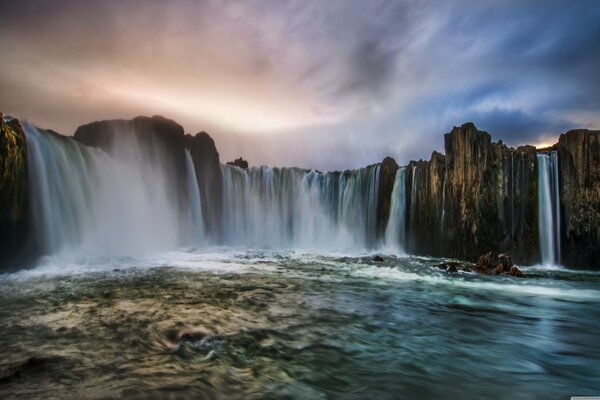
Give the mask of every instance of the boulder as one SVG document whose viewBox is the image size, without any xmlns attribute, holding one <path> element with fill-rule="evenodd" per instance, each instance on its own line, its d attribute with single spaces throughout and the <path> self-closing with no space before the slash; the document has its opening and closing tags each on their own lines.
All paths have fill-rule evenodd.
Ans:
<svg viewBox="0 0 600 400">
<path fill-rule="evenodd" d="M 520 278 L 525 278 L 525 275 L 520 271 L 518 267 L 514 266 L 513 266 L 508 273 L 508 275 Z"/>
</svg>

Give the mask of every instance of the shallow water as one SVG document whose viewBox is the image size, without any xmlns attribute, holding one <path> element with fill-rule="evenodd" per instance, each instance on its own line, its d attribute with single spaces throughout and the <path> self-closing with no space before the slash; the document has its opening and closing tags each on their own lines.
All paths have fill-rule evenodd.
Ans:
<svg viewBox="0 0 600 400">
<path fill-rule="evenodd" d="M 440 398 L 564 398 L 570 395 L 600 395 L 600 274 L 538 267 L 523 268 L 529 279 L 478 276 L 467 274 L 448 275 L 436 268 L 440 259 L 386 256 L 386 263 L 373 263 L 370 256 L 323 255 L 219 248 L 201 252 L 191 249 L 168 253 L 149 259 L 49 259 L 36 269 L 0 275 L 0 398 L 31 397 L 56 398 L 353 398 L 357 399 Z"/>
</svg>

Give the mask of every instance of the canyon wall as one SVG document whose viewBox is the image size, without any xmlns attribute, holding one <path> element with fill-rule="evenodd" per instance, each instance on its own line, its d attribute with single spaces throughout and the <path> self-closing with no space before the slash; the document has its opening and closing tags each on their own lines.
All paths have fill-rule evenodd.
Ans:
<svg viewBox="0 0 600 400">
<path fill-rule="evenodd" d="M 539 257 L 538 252 L 536 214 L 536 149 L 530 145 L 515 149 L 492 141 L 488 132 L 478 131 L 472 123 L 467 123 L 445 135 L 445 155 L 434 151 L 429 161 L 411 161 L 408 165 L 406 184 L 407 202 L 407 222 L 408 242 L 404 245 L 409 253 L 450 257 L 474 260 L 480 255 L 488 251 L 511 252 L 518 262 L 528 264 L 536 262 Z"/>
<path fill-rule="evenodd" d="M 7 266 L 10 261 L 21 257 L 25 251 L 25 245 L 28 235 L 28 219 L 27 180 L 26 146 L 24 133 L 17 119 L 5 118 L 0 113 L 0 268 Z"/>
<path fill-rule="evenodd" d="M 562 262 L 566 265 L 577 267 L 587 267 L 591 266 L 600 267 L 600 131 L 592 131 L 580 129 L 570 131 L 560 136 L 558 144 L 553 147 L 558 151 L 560 176 L 561 234 Z"/>
<path fill-rule="evenodd" d="M 196 170 L 196 175 L 200 189 L 202 209 L 208 231 L 215 235 L 219 236 L 222 207 L 222 176 L 220 170 L 219 154 L 212 138 L 205 132 L 200 132 L 195 135 L 185 134 L 183 127 L 174 121 L 160 116 L 138 117 L 131 120 L 121 120 L 99 121 L 79 127 L 74 134 L 74 139 L 86 145 L 102 149 L 109 152 L 123 152 L 131 140 L 136 140 L 135 144 L 140 146 L 144 156 L 152 163 L 160 163 L 162 168 L 168 168 L 173 169 L 167 173 L 175 178 L 170 192 L 174 196 L 172 200 L 184 204 L 187 198 L 187 185 L 185 153 L 186 148 L 190 153 Z M 188 205 L 180 204 L 182 208 Z"/>
<path fill-rule="evenodd" d="M 532 264 L 540 262 L 537 153 L 553 151 L 558 153 L 558 167 L 561 255 L 562 264 L 573 267 L 599 268 L 600 250 L 600 131 L 574 130 L 561 135 L 558 143 L 548 149 L 538 150 L 532 146 L 513 148 L 492 140 L 487 132 L 477 130 L 474 124 L 466 123 L 444 135 L 445 153 L 433 152 L 430 160 L 410 161 L 405 170 L 405 179 L 395 180 L 399 165 L 389 156 L 379 165 L 377 178 L 375 214 L 375 240 L 368 240 L 365 245 L 374 249 L 382 244 L 388 222 L 393 217 L 390 213 L 395 182 L 402 182 L 406 213 L 401 219 L 404 243 L 399 243 L 407 253 L 473 260 L 487 251 L 510 252 L 517 263 Z M 189 173 L 186 169 L 186 150 L 192 156 L 206 232 L 215 244 L 223 237 L 224 186 L 222 165 L 213 139 L 205 132 L 189 136 L 177 122 L 155 116 L 132 119 L 95 122 L 78 128 L 73 139 L 87 146 L 129 158 L 128 143 L 135 142 L 144 159 L 168 172 L 171 202 L 182 209 L 189 207 Z M 23 129 L 17 120 L 6 117 L 0 119 L 0 267 L 6 268 L 39 256 L 31 239 L 30 206 L 28 198 L 27 147 Z M 341 173 L 329 173 L 321 186 L 334 185 Z M 68 138 L 51 131 L 42 131 L 46 134 Z M 313 172 L 297 169 L 308 176 Z"/>
</svg>

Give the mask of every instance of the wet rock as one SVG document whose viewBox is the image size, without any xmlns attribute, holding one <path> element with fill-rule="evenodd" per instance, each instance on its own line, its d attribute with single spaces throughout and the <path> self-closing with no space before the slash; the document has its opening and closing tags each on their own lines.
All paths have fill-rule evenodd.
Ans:
<svg viewBox="0 0 600 400">
<path fill-rule="evenodd" d="M 477 263 L 474 268 L 477 273 L 485 275 L 507 275 L 519 277 L 525 277 L 517 267 L 513 265 L 512 258 L 509 253 L 502 253 L 497 255 L 493 252 L 489 252 L 480 256 Z"/>
<path fill-rule="evenodd" d="M 502 266 L 502 272 L 508 272 L 513 267 L 513 263 L 511 255 L 508 253 L 502 253 L 500 254 L 497 256 L 499 264 L 500 265 Z"/>
<path fill-rule="evenodd" d="M 474 267 L 474 271 L 480 274 L 488 275 L 489 274 L 489 270 L 487 266 L 479 263 L 477 263 Z"/>
<path fill-rule="evenodd" d="M 465 270 L 470 269 L 468 265 L 466 263 L 455 261 L 447 261 L 449 262 L 444 262 L 438 265 L 437 268 L 441 269 L 448 273 L 458 273 L 460 269 L 461 270 Z"/>
<path fill-rule="evenodd" d="M 519 268 L 515 266 L 513 266 L 508 273 L 508 275 L 520 278 L 525 278 L 525 275 L 521 272 Z"/>
<path fill-rule="evenodd" d="M 377 218 L 377 235 L 380 236 L 384 234 L 390 211 L 391 203 L 391 197 L 396 176 L 399 167 L 395 160 L 390 157 L 386 157 L 382 162 L 380 166 L 378 191 Z"/>
<path fill-rule="evenodd" d="M 383 257 L 379 255 L 375 255 L 374 257 L 373 255 L 372 261 L 377 262 L 383 262 L 385 261 Z"/>
<path fill-rule="evenodd" d="M 504 271 L 503 266 L 500 264 L 498 264 L 494 269 L 494 274 L 497 275 L 501 275 Z"/>
<path fill-rule="evenodd" d="M 31 250 L 25 250 L 28 235 L 27 206 L 28 206 L 26 152 L 25 134 L 18 120 L 5 117 L 0 112 L 0 268 L 7 267 L 19 261 L 14 258 L 20 254 L 25 253 L 32 254 Z"/>
</svg>

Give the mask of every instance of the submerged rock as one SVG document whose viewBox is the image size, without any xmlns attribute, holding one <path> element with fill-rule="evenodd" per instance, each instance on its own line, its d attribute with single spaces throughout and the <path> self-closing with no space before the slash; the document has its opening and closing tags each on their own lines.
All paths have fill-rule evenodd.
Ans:
<svg viewBox="0 0 600 400">
<path fill-rule="evenodd" d="M 458 270 L 455 265 L 450 265 L 446 270 L 447 273 L 458 273 Z"/>
</svg>

